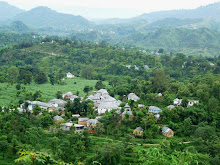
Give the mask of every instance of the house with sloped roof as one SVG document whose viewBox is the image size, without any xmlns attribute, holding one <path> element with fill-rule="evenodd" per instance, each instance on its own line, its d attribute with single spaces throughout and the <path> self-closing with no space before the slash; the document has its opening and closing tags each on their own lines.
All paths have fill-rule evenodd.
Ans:
<svg viewBox="0 0 220 165">
<path fill-rule="evenodd" d="M 87 122 L 87 126 L 88 128 L 92 128 L 96 127 L 97 124 L 100 123 L 98 120 L 94 119 L 89 119 Z"/>
<path fill-rule="evenodd" d="M 158 114 L 156 113 L 161 113 L 163 111 L 158 107 L 154 106 L 150 106 L 148 112 L 151 113 Z"/>
<path fill-rule="evenodd" d="M 175 108 L 175 106 L 174 105 L 170 105 L 166 107 L 170 110 L 171 110 Z"/>
<path fill-rule="evenodd" d="M 124 108 L 127 112 L 129 110 L 130 112 L 131 108 L 128 104 L 128 102 L 124 107 Z"/>
<path fill-rule="evenodd" d="M 165 126 L 162 128 L 162 134 L 167 137 L 173 137 L 174 136 L 174 132 L 169 128 Z"/>
<path fill-rule="evenodd" d="M 63 121 L 64 119 L 60 116 L 56 115 L 58 116 L 53 117 L 54 120 L 59 121 Z"/>
<path fill-rule="evenodd" d="M 134 64 L 134 69 L 137 70 L 139 70 L 139 67 L 135 65 Z"/>
<path fill-rule="evenodd" d="M 138 109 L 141 109 L 145 107 L 145 105 L 143 104 L 138 104 Z"/>
<path fill-rule="evenodd" d="M 158 97 L 162 97 L 163 96 L 162 93 L 160 93 L 156 96 Z"/>
<path fill-rule="evenodd" d="M 74 78 L 75 76 L 71 73 L 69 72 L 66 74 L 67 78 Z"/>
<path fill-rule="evenodd" d="M 148 65 L 144 65 L 144 69 L 150 69 Z"/>
<path fill-rule="evenodd" d="M 143 129 L 141 127 L 137 127 L 137 128 L 133 130 L 133 134 L 136 136 L 143 136 Z"/>
<path fill-rule="evenodd" d="M 158 113 L 154 115 L 154 118 L 157 120 L 161 119 L 160 118 L 160 113 L 159 115 Z"/>
<path fill-rule="evenodd" d="M 52 106 L 56 107 L 60 107 L 64 108 L 67 103 L 66 101 L 59 99 L 53 99 L 47 103 L 54 105 Z"/>
<path fill-rule="evenodd" d="M 126 115 L 128 115 L 131 121 L 132 119 L 133 121 L 133 114 L 131 110 L 125 110 L 121 115 L 121 119 L 124 120 Z"/>
<path fill-rule="evenodd" d="M 120 109 L 119 104 L 120 106 L 121 102 L 120 100 L 116 100 L 114 97 L 110 96 L 107 90 L 105 89 L 101 89 L 99 90 L 92 95 L 91 95 L 86 99 L 88 100 L 92 100 L 94 102 L 95 108 L 98 112 L 99 116 L 100 114 L 104 114 L 107 112 L 105 111 L 110 111 L 114 109 Z"/>
<path fill-rule="evenodd" d="M 141 99 L 134 93 L 130 93 L 129 95 L 128 93 L 128 100 L 132 100 L 137 101 Z"/>
<path fill-rule="evenodd" d="M 82 125 L 87 126 L 87 121 L 90 119 L 88 118 L 78 118 L 78 124 Z"/>
<path fill-rule="evenodd" d="M 183 99 L 180 99 L 176 98 L 175 100 L 174 98 L 173 104 L 176 106 L 181 106 L 182 100 Z"/>
<path fill-rule="evenodd" d="M 63 98 L 69 98 L 74 95 L 73 94 L 72 92 L 68 92 L 62 95 Z"/>
<path fill-rule="evenodd" d="M 122 108 L 120 107 L 119 106 L 121 102 L 116 102 L 118 101 L 112 102 L 108 102 L 102 101 L 104 102 L 99 102 L 101 103 L 97 104 L 97 108 L 96 108 L 98 112 L 99 115 L 104 114 L 108 111 L 109 112 L 113 110 L 113 109 L 117 109 L 115 110 L 120 109 Z"/>
<path fill-rule="evenodd" d="M 37 105 L 43 110 L 49 110 L 49 108 L 53 107 L 52 104 L 42 102 L 38 101 L 26 101 L 28 104 L 28 108 L 27 109 L 32 112 L 35 106 Z"/>
<path fill-rule="evenodd" d="M 196 105 L 194 104 L 199 104 L 199 100 L 188 100 L 188 104 L 187 107 L 190 107 Z"/>
<path fill-rule="evenodd" d="M 75 133 L 82 133 L 80 132 L 84 131 L 85 127 L 86 126 L 78 124 L 74 124 L 71 122 L 67 122 L 69 123 L 65 123 L 61 124 L 61 129 L 65 131 L 70 131 L 72 126 L 73 128 L 74 126 Z"/>
<path fill-rule="evenodd" d="M 81 116 L 78 114 L 73 114 L 72 117 L 79 118 Z"/>
</svg>

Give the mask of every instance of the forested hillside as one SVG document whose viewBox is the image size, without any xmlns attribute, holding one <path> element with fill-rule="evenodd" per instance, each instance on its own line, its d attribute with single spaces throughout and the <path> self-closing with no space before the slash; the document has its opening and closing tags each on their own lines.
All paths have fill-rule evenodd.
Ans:
<svg viewBox="0 0 220 165">
<path fill-rule="evenodd" d="M 163 49 L 169 53 L 175 53 L 182 52 L 188 55 L 199 55 L 214 56 L 219 55 L 219 45 L 220 25 L 218 17 L 218 13 L 220 12 L 219 3 L 209 5 L 192 10 L 180 10 L 150 13 L 137 17 L 124 20 L 116 19 L 118 20 L 104 20 L 104 23 L 94 23 L 80 16 L 71 15 L 57 12 L 47 7 L 38 7 L 25 12 L 22 12 L 9 19 L 5 20 L 0 27 L 0 32 L 7 33 L 37 33 L 43 36 L 48 35 L 53 35 L 77 39 L 82 41 L 86 40 L 94 43 L 99 42 L 105 42 L 109 44 L 128 48 L 135 47 L 138 49 L 144 49 L 150 52 L 161 49 Z M 2 15 L 8 15 L 6 13 Z M 112 21 L 116 23 L 111 23 Z"/>
<path fill-rule="evenodd" d="M 0 1 L 0 165 L 134 165 L 220 165 L 220 36 L 219 3 L 206 6 L 191 10 L 179 10 L 150 13 L 130 19 L 115 19 L 105 20 L 95 24 L 80 16 L 60 13 L 46 7 L 38 7 L 25 12 Z M 6 8 L 10 9 L 11 13 L 7 15 Z"/>
<path fill-rule="evenodd" d="M 64 164 L 68 162 L 86 164 L 98 163 L 115 165 L 120 164 L 157 164 L 168 165 L 177 163 L 184 164 L 199 164 L 206 165 L 219 164 L 219 134 L 220 64 L 220 57 L 201 57 L 187 56 L 183 54 L 164 54 L 156 55 L 132 49 L 121 49 L 103 43 L 97 44 L 82 42 L 75 40 L 64 40 L 56 38 L 45 38 L 41 42 L 20 44 L 14 46 L 10 48 L 4 48 L 0 50 L 0 85 L 0 101 L 2 105 L 0 116 L 0 126 L 1 130 L 0 143 L 1 164 L 15 164 L 33 161 L 39 164 Z M 107 88 L 110 95 L 122 101 L 120 112 L 113 110 L 103 115 L 97 120 L 101 123 L 90 129 L 90 134 L 86 129 L 82 134 L 77 134 L 72 131 L 62 131 L 62 123 L 71 121 L 76 124 L 78 119 L 71 116 L 78 113 L 83 117 L 96 118 L 98 114 L 93 107 L 94 103 L 89 100 L 81 101 L 76 98 L 73 102 L 66 100 L 65 113 L 60 123 L 53 118 L 61 112 L 57 111 L 49 112 L 36 106 L 32 113 L 26 112 L 20 113 L 19 105 L 27 100 L 37 101 L 46 101 L 45 98 L 52 99 L 52 92 L 56 98 L 62 98 L 60 94 L 68 91 L 73 91 L 86 98 L 88 92 L 103 87 Z M 161 107 L 160 119 L 155 119 L 154 115 L 148 112 L 151 105 Z M 162 126 L 167 126 L 174 131 L 174 137 L 170 138 L 162 135 L 161 130 Z M 183 99 L 182 104 L 171 109 L 167 108 L 175 98 Z M 128 100 L 125 96 L 132 92 L 141 97 L 139 101 Z M 68 71 L 81 78 L 69 80 L 63 80 Z M 139 127 L 143 128 L 143 134 L 139 136 L 133 136 L 133 130 Z M 131 107 L 132 118 L 127 114 L 122 118 L 127 106 Z M 188 100 L 199 100 L 199 104 L 188 107 Z M 7 94 L 7 99 L 12 100 L 7 106 L 2 101 L 3 95 Z M 156 159 L 153 153 L 157 154 Z M 143 104 L 143 108 L 138 107 Z"/>
</svg>

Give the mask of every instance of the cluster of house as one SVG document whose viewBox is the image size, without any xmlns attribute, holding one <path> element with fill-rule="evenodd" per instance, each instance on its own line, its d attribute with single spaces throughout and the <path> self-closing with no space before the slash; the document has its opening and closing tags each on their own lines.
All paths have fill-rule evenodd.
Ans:
<svg viewBox="0 0 220 165">
<path fill-rule="evenodd" d="M 165 126 L 163 126 L 162 129 L 162 134 L 167 137 L 173 137 L 174 136 L 174 132 L 169 128 Z M 144 130 L 140 127 L 136 127 L 138 128 L 134 129 L 133 134 L 135 136 L 143 136 L 143 132 Z"/>
<path fill-rule="evenodd" d="M 108 91 L 105 89 L 101 89 L 96 92 L 95 92 L 87 98 L 88 101 L 88 99 L 93 101 L 94 103 L 94 107 L 98 114 L 100 115 L 104 114 L 108 111 L 115 110 L 117 110 L 116 113 L 120 114 L 122 120 L 124 120 L 125 116 L 128 115 L 131 121 L 132 119 L 133 121 L 133 114 L 131 110 L 131 108 L 127 103 L 124 107 L 125 112 L 121 113 L 121 109 L 120 105 L 122 102 L 109 95 Z M 57 111 L 60 116 L 56 116 L 55 115 L 54 120 L 60 121 L 64 120 L 61 115 L 65 115 L 65 108 L 64 108 L 67 102 L 67 101 L 59 99 L 54 99 L 46 103 L 38 101 L 25 101 L 29 104 L 28 105 L 24 103 L 20 105 L 19 112 L 25 109 L 31 112 L 32 112 L 35 106 L 38 105 L 41 109 L 48 110 L 48 112 L 50 112 Z M 76 132 L 78 133 L 82 131 L 86 128 L 89 128 L 90 131 L 92 127 L 93 128 L 99 123 L 98 118 L 94 119 L 84 118 L 79 118 L 80 117 L 79 113 L 72 116 L 78 118 L 78 123 L 79 124 L 74 124 L 70 121 L 66 123 L 63 123 L 61 129 L 69 131 L 71 127 L 74 127 Z M 150 106 L 148 112 L 154 114 L 155 119 L 158 120 L 160 117 L 160 113 L 163 111 L 158 107 L 154 106 Z M 79 98 L 79 97 L 75 95 L 71 92 L 68 92 L 62 95 L 63 99 L 68 99 L 72 101 L 74 101 L 74 99 Z M 173 131 L 167 127 L 163 127 L 162 130 L 163 135 L 168 137 L 172 137 L 173 135 Z M 170 105 L 166 108 L 171 109 L 172 109 L 176 106 L 180 106 L 182 102 L 182 99 L 175 98 L 173 104 L 174 105 Z M 129 101 L 130 100 L 131 100 L 137 101 L 141 99 L 134 93 L 130 93 L 127 97 Z M 142 136 L 144 130 L 140 127 L 138 127 L 134 130 L 133 134 L 138 136 Z M 188 100 L 188 107 L 195 105 L 193 104 L 197 104 L 200 102 L 197 100 Z M 142 104 L 138 104 L 138 109 L 144 108 L 146 106 Z M 159 98 L 163 97 L 162 96 L 161 92 L 156 96 Z M 79 99 L 84 100 L 84 97 Z M 27 106 L 26 108 L 24 107 Z"/>
<path fill-rule="evenodd" d="M 47 103 L 39 101 L 31 101 L 27 100 L 26 103 L 21 104 L 20 107 L 19 109 L 18 107 L 19 112 L 24 112 L 22 111 L 27 110 L 32 113 L 35 106 L 37 105 L 43 110 L 48 110 L 48 112 L 51 112 L 56 111 L 60 113 L 58 114 L 65 114 L 65 106 L 67 103 L 67 101 L 60 99 L 53 99 Z M 75 95 L 71 92 L 68 92 L 62 95 L 63 99 L 67 98 L 68 99 L 72 101 L 74 101 L 74 99 L 79 98 L 82 100 L 84 98 L 80 97 L 79 97 Z M 25 108 L 27 102 L 28 106 L 26 107 Z"/>
<path fill-rule="evenodd" d="M 76 134 L 77 133 L 81 133 L 83 131 L 87 128 L 89 131 L 90 132 L 94 132 L 92 133 L 96 132 L 92 129 L 99 123 L 98 119 L 102 118 L 99 116 L 94 119 L 84 118 L 78 118 L 78 124 L 73 124 L 73 122 L 72 121 L 68 121 L 65 123 L 61 124 L 61 129 L 65 131 L 69 131 L 73 128 Z M 61 121 L 61 122 L 65 120 L 60 116 L 58 115 L 53 118 L 53 119 L 57 121 Z M 81 115 L 73 115 L 73 117 L 77 116 L 78 117 Z"/>
<path fill-rule="evenodd" d="M 39 101 L 31 101 L 27 100 L 26 103 L 28 103 L 28 106 L 26 107 L 25 103 L 21 104 L 19 110 L 24 111 L 25 109 L 31 112 L 32 113 L 35 106 L 37 105 L 43 110 L 48 110 L 48 112 L 58 111 L 63 114 L 65 113 L 64 110 L 65 110 L 64 108 L 67 102 L 63 100 L 59 99 L 53 99 L 47 103 Z"/>
<path fill-rule="evenodd" d="M 94 104 L 95 108 L 97 111 L 99 115 L 104 114 L 105 114 L 106 111 L 110 111 L 114 109 L 120 109 L 119 104 L 120 106 L 121 102 L 120 100 L 116 100 L 114 97 L 110 96 L 106 89 L 101 89 L 99 90 L 92 95 L 91 95 L 86 99 L 91 100 L 95 103 Z"/>
</svg>

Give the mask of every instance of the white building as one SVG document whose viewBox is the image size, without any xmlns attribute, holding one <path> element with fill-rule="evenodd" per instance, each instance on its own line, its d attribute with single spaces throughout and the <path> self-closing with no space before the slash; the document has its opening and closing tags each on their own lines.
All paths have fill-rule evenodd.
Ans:
<svg viewBox="0 0 220 165">
<path fill-rule="evenodd" d="M 199 100 L 188 100 L 188 104 L 187 107 L 190 107 L 196 104 L 199 104 Z"/>
<path fill-rule="evenodd" d="M 182 99 L 179 99 L 178 98 L 174 99 L 174 102 L 173 102 L 175 106 L 180 106 L 182 102 Z"/>
<path fill-rule="evenodd" d="M 68 72 L 67 74 L 67 78 L 74 78 L 75 77 L 72 73 Z"/>
<path fill-rule="evenodd" d="M 61 125 L 61 129 L 65 131 L 70 131 L 71 127 L 75 127 L 75 133 L 80 133 L 84 130 L 85 126 L 83 125 L 78 124 L 74 124 L 71 122 L 67 122 L 69 123 L 65 123 Z"/>
<path fill-rule="evenodd" d="M 134 93 L 130 93 L 128 96 L 128 100 L 132 100 L 137 101 L 141 99 Z"/>
<path fill-rule="evenodd" d="M 95 93 L 94 94 L 89 96 L 88 99 L 93 101 L 95 105 L 95 107 L 98 112 L 98 114 L 103 114 L 107 111 L 110 111 L 114 109 L 120 109 L 119 104 L 120 106 L 121 102 L 120 100 L 116 100 L 116 99 L 110 96 L 106 89 L 101 89 Z"/>
</svg>

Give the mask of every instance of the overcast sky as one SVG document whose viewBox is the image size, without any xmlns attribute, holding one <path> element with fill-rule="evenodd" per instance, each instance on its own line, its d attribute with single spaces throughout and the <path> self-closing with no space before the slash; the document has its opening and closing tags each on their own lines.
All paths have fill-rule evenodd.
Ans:
<svg viewBox="0 0 220 165">
<path fill-rule="evenodd" d="M 216 2 L 220 2 L 220 0 L 1 0 L 7 2 L 18 7 L 26 10 L 30 10 L 32 8 L 39 6 L 47 6 L 51 8 L 60 12 L 73 14 L 76 15 L 81 15 L 87 18 L 124 18 L 133 17 L 145 13 L 155 11 L 165 10 L 178 9 L 191 9 L 196 8 L 200 6 L 207 5 Z"/>
</svg>

